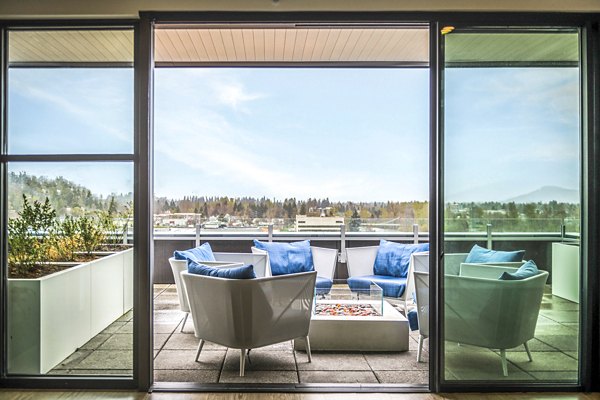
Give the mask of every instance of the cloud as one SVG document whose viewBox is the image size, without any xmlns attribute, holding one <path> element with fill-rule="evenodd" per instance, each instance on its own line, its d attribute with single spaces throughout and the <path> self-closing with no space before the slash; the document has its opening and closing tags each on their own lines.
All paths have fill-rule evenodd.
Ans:
<svg viewBox="0 0 600 400">
<path fill-rule="evenodd" d="M 68 72 L 38 71 L 33 76 L 25 71 L 25 75 L 16 74 L 13 70 L 10 81 L 10 90 L 19 95 L 48 104 L 60 111 L 53 118 L 64 119 L 60 114 L 64 113 L 76 118 L 81 123 L 99 130 L 115 139 L 127 142 L 133 142 L 133 134 L 131 121 L 133 121 L 133 92 L 127 95 L 127 91 L 122 88 L 123 83 L 122 76 L 111 76 L 110 71 L 100 77 L 92 75 L 83 75 L 79 73 Z"/>
<path fill-rule="evenodd" d="M 217 101 L 238 111 L 241 105 L 248 102 L 260 99 L 265 97 L 265 95 L 258 93 L 248 93 L 241 83 L 231 83 L 215 82 L 214 89 L 217 94 Z M 247 111 L 246 109 L 242 109 L 242 111 Z"/>
</svg>

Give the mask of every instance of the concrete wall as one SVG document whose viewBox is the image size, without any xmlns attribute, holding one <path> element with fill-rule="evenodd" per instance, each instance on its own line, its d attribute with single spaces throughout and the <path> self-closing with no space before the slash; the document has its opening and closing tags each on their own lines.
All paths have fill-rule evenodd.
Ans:
<svg viewBox="0 0 600 400">
<path fill-rule="evenodd" d="M 501 1 L 483 0 L 430 0 L 426 1 L 420 0 L 222 0 L 218 1 L 212 0 L 95 0 L 1 0 L 0 5 L 0 18 L 137 18 L 139 11 L 258 11 L 262 12 L 299 11 L 469 11 L 539 11 L 562 12 L 600 12 L 600 0 L 505 0 Z"/>
</svg>

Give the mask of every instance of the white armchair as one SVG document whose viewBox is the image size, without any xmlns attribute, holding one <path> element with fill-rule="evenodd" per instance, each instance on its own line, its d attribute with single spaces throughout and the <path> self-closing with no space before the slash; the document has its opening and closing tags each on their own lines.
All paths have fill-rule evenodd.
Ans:
<svg viewBox="0 0 600 400">
<path fill-rule="evenodd" d="M 227 279 L 191 274 L 184 271 L 181 275 L 189 299 L 189 303 L 195 329 L 195 336 L 200 339 L 196 356 L 196 362 L 201 353 L 204 342 L 208 341 L 231 348 L 240 349 L 240 376 L 244 376 L 246 351 L 252 349 L 298 338 L 306 338 L 308 362 L 312 362 L 308 338 L 316 275 L 315 271 L 302 273 L 252 279 Z"/>
<path fill-rule="evenodd" d="M 412 282 L 412 272 L 414 268 L 414 255 L 418 256 L 419 267 L 428 263 L 428 252 L 415 252 L 411 256 L 406 278 L 392 276 L 374 275 L 374 266 L 379 248 L 379 246 L 367 246 L 363 247 L 346 248 L 348 276 L 349 275 L 348 283 L 350 287 L 363 285 L 363 282 L 371 281 L 381 286 L 386 297 L 397 299 L 406 311 L 408 298 L 411 298 L 414 291 L 414 285 Z"/>
<path fill-rule="evenodd" d="M 237 253 L 215 252 L 214 254 L 216 261 L 202 261 L 203 264 L 215 267 L 237 267 L 246 264 L 253 264 L 256 277 L 264 277 L 267 270 L 267 260 L 265 255 L 245 253 Z M 168 259 L 172 270 L 181 311 L 185 313 L 184 319 L 179 332 L 183 332 L 190 311 L 189 306 L 188 298 L 181 280 L 180 273 L 187 270 L 187 260 L 178 260 L 172 257 Z"/>
</svg>

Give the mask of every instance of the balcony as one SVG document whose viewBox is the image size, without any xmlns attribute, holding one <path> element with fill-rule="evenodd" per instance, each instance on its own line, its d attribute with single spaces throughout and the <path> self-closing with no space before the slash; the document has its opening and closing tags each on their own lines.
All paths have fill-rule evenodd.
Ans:
<svg viewBox="0 0 600 400">
<path fill-rule="evenodd" d="M 167 259 L 174 250 L 192 247 L 197 240 L 210 242 L 215 251 L 248 252 L 253 238 L 276 241 L 310 239 L 320 246 L 338 249 L 343 254 L 343 248 L 377 244 L 380 239 L 408 242 L 428 241 L 428 232 L 419 232 L 417 224 L 411 232 L 402 231 L 390 232 L 303 232 L 277 231 L 268 223 L 265 230 L 247 231 L 228 229 L 157 230 L 155 236 L 154 295 L 154 355 L 155 381 L 160 382 L 232 383 L 353 383 L 368 384 L 389 383 L 427 386 L 429 362 L 428 340 L 425 347 L 423 362 L 417 363 L 418 330 L 410 333 L 408 352 L 313 352 L 313 362 L 309 364 L 303 351 L 292 351 L 292 344 L 288 342 L 254 350 L 251 354 L 246 376 L 239 378 L 237 368 L 238 350 L 230 350 L 208 342 L 198 363 L 193 362 L 198 340 L 193 336 L 192 326 L 189 322 L 182 334 L 180 330 L 183 319 Z M 498 349 L 487 349 L 445 342 L 445 376 L 447 380 L 507 379 L 512 380 L 552 380 L 574 382 L 577 378 L 579 304 L 552 294 L 552 282 L 549 281 L 545 290 L 534 339 L 528 342 L 534 362 L 528 362 L 524 349 L 516 348 L 508 352 L 508 377 L 502 377 Z M 55 368 L 52 374 L 97 374 L 126 375 L 131 373 L 132 329 L 132 315 L 130 311 Z M 552 232 L 495 232 L 489 220 L 485 222 L 486 232 L 455 232 L 447 234 L 445 245 L 449 252 L 467 251 L 475 242 L 485 246 L 491 243 L 494 248 L 524 248 L 542 267 L 551 270 L 552 256 L 552 243 L 562 242 L 577 243 L 577 234 L 568 234 L 564 227 Z M 344 286 L 347 275 L 344 257 L 339 256 L 336 273 L 336 285 Z"/>
</svg>

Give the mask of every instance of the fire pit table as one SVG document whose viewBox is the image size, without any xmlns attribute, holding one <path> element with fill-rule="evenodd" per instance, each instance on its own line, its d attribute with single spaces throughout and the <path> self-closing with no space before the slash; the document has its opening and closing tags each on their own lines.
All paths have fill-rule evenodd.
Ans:
<svg viewBox="0 0 600 400">
<path fill-rule="evenodd" d="M 409 346 L 409 329 L 407 319 L 389 303 L 383 299 L 383 294 L 381 288 L 373 283 L 369 289 L 353 290 L 346 286 L 332 288 L 328 295 L 316 294 L 313 304 L 313 313 L 310 326 L 309 337 L 312 350 L 347 351 L 407 351 Z M 305 350 L 305 339 L 294 339 L 294 348 L 298 350 Z"/>
</svg>

